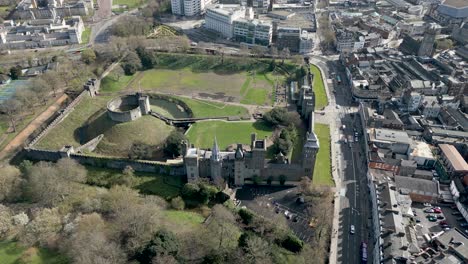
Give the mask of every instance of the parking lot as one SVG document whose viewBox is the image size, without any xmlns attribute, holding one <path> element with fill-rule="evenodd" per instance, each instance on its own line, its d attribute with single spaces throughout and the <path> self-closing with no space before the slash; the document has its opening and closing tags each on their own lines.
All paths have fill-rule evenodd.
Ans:
<svg viewBox="0 0 468 264">
<path fill-rule="evenodd" d="M 245 186 L 237 190 L 236 199 L 240 201 L 239 206 L 244 206 L 266 217 L 271 217 L 271 214 L 280 214 L 285 217 L 288 225 L 299 238 L 305 242 L 309 242 L 313 235 L 313 228 L 309 227 L 310 218 L 304 205 L 296 202 L 299 197 L 297 194 L 297 190 L 295 187 L 275 186 Z M 268 212 L 268 214 L 263 212 Z"/>
<path fill-rule="evenodd" d="M 419 203 L 413 203 L 412 207 L 414 212 L 416 213 L 415 218 L 419 220 L 418 226 L 421 228 L 421 234 L 434 234 L 440 232 L 444 230 L 441 225 L 441 223 L 446 223 L 448 228 L 457 228 L 463 232 L 468 233 L 465 231 L 468 227 L 462 227 L 463 223 L 466 223 L 461 216 L 457 214 L 457 209 L 453 209 L 449 206 L 445 206 L 435 205 L 432 207 L 425 206 Z M 439 206 L 441 210 L 441 213 L 428 213 L 424 211 L 428 209 L 435 207 Z M 435 216 L 435 220 L 431 221 L 427 218 L 431 215 Z"/>
</svg>

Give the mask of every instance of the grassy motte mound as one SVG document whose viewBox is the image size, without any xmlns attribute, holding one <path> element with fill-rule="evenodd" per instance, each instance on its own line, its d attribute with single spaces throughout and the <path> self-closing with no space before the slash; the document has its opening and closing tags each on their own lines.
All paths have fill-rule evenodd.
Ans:
<svg viewBox="0 0 468 264">
<path fill-rule="evenodd" d="M 88 141 L 102 133 L 104 137 L 95 150 L 97 153 L 115 156 L 127 156 L 133 143 L 140 142 L 148 145 L 155 146 L 155 151 L 157 145 L 161 145 L 169 135 L 174 128 L 168 125 L 164 122 L 154 117 L 147 115 L 131 122 L 119 123 L 113 121 L 108 117 L 106 112 L 104 112 L 84 127 L 81 129 L 83 130 L 82 135 Z"/>
</svg>

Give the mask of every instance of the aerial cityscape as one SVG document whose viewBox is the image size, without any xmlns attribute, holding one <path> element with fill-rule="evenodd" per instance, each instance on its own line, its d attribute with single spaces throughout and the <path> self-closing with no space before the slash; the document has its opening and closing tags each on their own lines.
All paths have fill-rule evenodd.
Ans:
<svg viewBox="0 0 468 264">
<path fill-rule="evenodd" d="M 460 264 L 468 262 L 468 0 L 33 0 L 0 0 L 0 264 L 32 263 L 37 264 L 211 263 L 348 264 Z"/>
</svg>

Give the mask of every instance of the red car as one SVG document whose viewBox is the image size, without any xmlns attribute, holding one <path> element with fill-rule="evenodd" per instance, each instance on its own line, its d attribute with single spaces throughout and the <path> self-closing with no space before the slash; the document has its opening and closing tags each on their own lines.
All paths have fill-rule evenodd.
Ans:
<svg viewBox="0 0 468 264">
<path fill-rule="evenodd" d="M 434 213 L 438 214 L 442 213 L 441 209 L 434 208 L 434 210 L 433 208 Z"/>
<path fill-rule="evenodd" d="M 445 221 L 441 221 L 440 220 L 439 225 L 444 226 L 442 225 L 447 225 L 449 224 Z"/>
</svg>

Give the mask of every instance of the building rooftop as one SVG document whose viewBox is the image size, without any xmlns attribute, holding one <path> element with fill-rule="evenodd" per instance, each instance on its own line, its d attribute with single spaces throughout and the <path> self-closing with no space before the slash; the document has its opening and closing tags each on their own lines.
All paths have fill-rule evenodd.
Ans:
<svg viewBox="0 0 468 264">
<path fill-rule="evenodd" d="M 443 234 L 436 238 L 437 241 L 442 244 L 454 251 L 458 255 L 464 258 L 465 260 L 468 259 L 468 240 L 467 236 L 466 236 L 456 229 L 453 229 L 448 231 L 443 233 Z"/>
<path fill-rule="evenodd" d="M 404 194 L 404 192 L 416 192 L 419 194 L 432 196 L 436 196 L 439 194 L 439 190 L 437 182 L 430 180 L 421 179 L 417 178 L 402 176 L 395 176 L 395 183 L 398 189 L 402 190 Z"/>
<path fill-rule="evenodd" d="M 375 131 L 375 139 L 379 141 L 386 141 L 402 143 L 410 144 L 411 140 L 408 135 L 405 131 L 394 130 L 386 129 L 382 129 L 376 128 Z"/>
<path fill-rule="evenodd" d="M 432 159 L 434 159 L 434 156 L 430 147 L 430 145 L 423 141 L 413 141 L 414 147 L 413 151 L 411 155 L 417 157 L 422 157 Z"/>
<path fill-rule="evenodd" d="M 441 150 L 447 158 L 450 163 L 455 171 L 468 171 L 468 165 L 466 162 L 455 147 L 451 145 L 445 144 L 440 144 L 439 146 Z"/>
<path fill-rule="evenodd" d="M 461 8 L 468 7 L 468 1 L 464 0 L 446 0 L 441 4 L 454 7 L 459 8 Z"/>
</svg>

